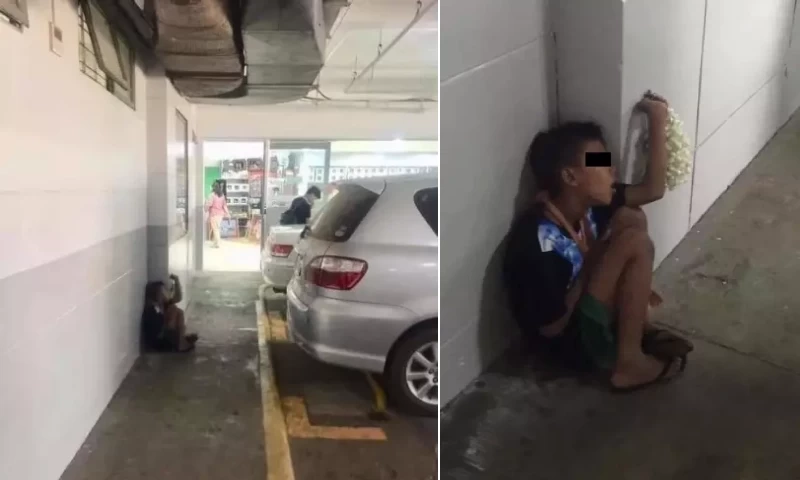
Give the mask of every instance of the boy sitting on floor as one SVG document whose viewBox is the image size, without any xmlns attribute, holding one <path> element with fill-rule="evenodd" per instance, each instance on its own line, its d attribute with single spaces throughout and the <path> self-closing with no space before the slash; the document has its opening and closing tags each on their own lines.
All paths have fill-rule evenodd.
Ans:
<svg viewBox="0 0 800 480">
<path fill-rule="evenodd" d="M 186 334 L 184 311 L 176 305 L 182 300 L 182 288 L 179 278 L 175 275 L 170 275 L 173 285 L 172 289 L 167 288 L 164 282 L 160 281 L 151 282 L 146 285 L 144 310 L 142 316 L 142 341 L 146 350 L 158 352 L 188 352 L 194 349 L 198 336 L 194 334 Z"/>
<path fill-rule="evenodd" d="M 648 235 L 646 217 L 638 207 L 661 198 L 665 191 L 667 162 L 666 139 L 667 104 L 662 98 L 648 93 L 637 106 L 647 112 L 650 124 L 650 162 L 643 182 L 638 185 L 614 184 L 615 173 L 609 162 L 596 160 L 608 159 L 607 146 L 600 127 L 592 123 L 568 123 L 536 135 L 526 159 L 532 168 L 540 195 L 536 206 L 518 218 L 509 235 L 505 266 L 505 278 L 512 308 L 523 332 L 563 351 L 580 355 L 594 366 L 611 370 L 610 383 L 614 391 L 632 391 L 673 378 L 685 367 L 685 353 L 654 356 L 643 350 L 643 340 L 652 328 L 647 321 L 649 304 L 658 296 L 651 292 L 654 246 Z"/>
</svg>

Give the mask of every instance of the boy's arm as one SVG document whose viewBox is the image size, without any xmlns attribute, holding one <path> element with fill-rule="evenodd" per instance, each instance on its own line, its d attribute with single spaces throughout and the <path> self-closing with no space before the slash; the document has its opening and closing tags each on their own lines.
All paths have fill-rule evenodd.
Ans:
<svg viewBox="0 0 800 480">
<path fill-rule="evenodd" d="M 625 205 L 631 207 L 638 207 L 655 201 L 663 197 L 666 189 L 666 172 L 668 159 L 666 145 L 666 130 L 668 115 L 668 106 L 664 99 L 653 94 L 646 94 L 644 99 L 636 106 L 647 112 L 649 122 L 649 145 L 650 161 L 641 184 L 627 186 L 625 192 Z"/>
<path fill-rule="evenodd" d="M 543 336 L 550 337 L 555 336 L 564 330 L 569 322 L 573 314 L 578 301 L 586 290 L 593 270 L 605 251 L 605 244 L 603 239 L 596 241 L 585 256 L 584 263 L 573 285 L 568 291 L 564 301 L 566 309 L 566 311 L 562 317 L 554 323 L 541 327 L 540 332 Z"/>
<path fill-rule="evenodd" d="M 553 323 L 540 327 L 540 334 L 548 338 L 554 337 L 562 333 L 566 328 L 571 318 L 578 301 L 583 293 L 585 284 L 585 277 L 582 270 L 574 284 L 567 293 L 564 302 L 566 310 L 563 316 Z"/>
</svg>

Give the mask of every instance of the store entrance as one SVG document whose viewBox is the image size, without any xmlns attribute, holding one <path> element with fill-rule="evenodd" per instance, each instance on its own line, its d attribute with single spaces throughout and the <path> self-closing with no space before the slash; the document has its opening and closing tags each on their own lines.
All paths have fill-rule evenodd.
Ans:
<svg viewBox="0 0 800 480">
<path fill-rule="evenodd" d="M 259 271 L 262 230 L 261 222 L 262 218 L 266 143 L 262 141 L 247 142 L 235 141 L 207 141 L 203 143 L 205 209 L 203 257 L 202 265 L 204 271 L 226 271 L 230 272 Z M 215 183 L 219 186 L 218 192 L 222 193 L 223 203 L 214 191 Z"/>
</svg>

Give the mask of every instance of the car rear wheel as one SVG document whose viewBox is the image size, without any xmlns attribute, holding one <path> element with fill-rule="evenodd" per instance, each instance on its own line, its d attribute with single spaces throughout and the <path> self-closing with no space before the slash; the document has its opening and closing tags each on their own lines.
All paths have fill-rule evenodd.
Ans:
<svg viewBox="0 0 800 480">
<path fill-rule="evenodd" d="M 438 333 L 436 327 L 428 327 L 414 333 L 403 340 L 393 357 L 387 371 L 387 386 L 391 399 L 400 408 L 411 413 L 428 416 L 434 416 L 438 414 L 439 379 L 438 364 Z"/>
</svg>

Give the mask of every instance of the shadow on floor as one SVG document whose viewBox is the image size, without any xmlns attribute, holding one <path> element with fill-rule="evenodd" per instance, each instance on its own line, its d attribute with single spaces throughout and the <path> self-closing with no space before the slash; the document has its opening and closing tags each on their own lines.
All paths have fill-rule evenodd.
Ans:
<svg viewBox="0 0 800 480">
<path fill-rule="evenodd" d="M 577 377 L 548 374 L 529 359 L 512 352 L 485 373 L 448 407 L 441 420 L 441 477 L 446 480 L 496 479 L 565 480 L 662 480 L 754 479 L 787 480 L 800 478 L 800 459 L 792 447 L 800 441 L 800 409 L 796 408 L 800 394 L 800 297 L 794 291 L 800 264 L 800 115 L 796 115 L 777 135 L 656 271 L 656 285 L 667 301 L 655 320 L 689 333 L 697 347 L 686 374 L 674 383 L 628 396 L 614 395 Z"/>
<path fill-rule="evenodd" d="M 190 479 L 194 480 L 251 479 L 263 480 L 266 476 L 262 407 L 258 376 L 258 352 L 255 311 L 255 304 L 261 279 L 258 274 L 216 274 L 211 276 L 197 278 L 192 286 L 191 303 L 187 311 L 188 327 L 202 335 L 197 349 L 193 354 L 145 355 L 139 359 L 63 476 L 62 480 Z"/>
</svg>

